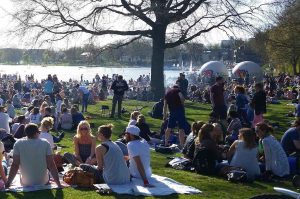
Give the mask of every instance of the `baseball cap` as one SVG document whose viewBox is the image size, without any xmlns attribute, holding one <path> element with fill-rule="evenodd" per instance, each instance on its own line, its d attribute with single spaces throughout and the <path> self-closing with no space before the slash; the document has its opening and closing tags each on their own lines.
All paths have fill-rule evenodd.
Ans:
<svg viewBox="0 0 300 199">
<path fill-rule="evenodd" d="M 4 154 L 3 153 L 5 150 L 4 145 L 0 140 L 0 154 Z M 0 159 L 0 161 L 1 161 L 1 160 Z"/>
<path fill-rule="evenodd" d="M 139 136 L 140 132 L 140 130 L 137 126 L 131 125 L 129 125 L 126 129 L 126 133 L 133 134 L 131 135 Z"/>
</svg>

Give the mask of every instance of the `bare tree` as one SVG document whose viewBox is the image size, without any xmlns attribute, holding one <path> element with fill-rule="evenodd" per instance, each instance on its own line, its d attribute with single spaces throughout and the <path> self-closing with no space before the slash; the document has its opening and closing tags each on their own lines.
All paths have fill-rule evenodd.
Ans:
<svg viewBox="0 0 300 199">
<path fill-rule="evenodd" d="M 164 77 L 163 73 L 165 49 L 179 46 L 215 29 L 221 30 L 225 32 L 239 30 L 244 30 L 249 31 L 253 27 L 250 22 L 258 23 L 263 18 L 268 6 L 274 5 L 273 0 L 256 1 L 254 0 L 75 0 L 14 0 L 18 9 L 14 14 L 14 18 L 18 23 L 17 32 L 23 35 L 30 34 L 38 41 L 50 42 L 65 39 L 72 35 L 76 35 L 80 33 L 86 33 L 91 35 L 91 37 L 108 35 L 121 36 L 125 36 L 131 41 L 144 37 L 152 39 L 151 87 L 154 92 L 156 100 L 164 95 Z"/>
</svg>

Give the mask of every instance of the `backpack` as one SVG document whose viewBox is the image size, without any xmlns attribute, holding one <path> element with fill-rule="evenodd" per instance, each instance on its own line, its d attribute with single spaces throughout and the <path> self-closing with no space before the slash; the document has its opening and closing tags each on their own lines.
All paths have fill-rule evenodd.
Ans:
<svg viewBox="0 0 300 199">
<path fill-rule="evenodd" d="M 177 170 L 184 170 L 189 171 L 193 170 L 192 166 L 192 162 L 189 160 L 184 158 L 178 157 L 175 158 L 169 162 L 167 163 L 166 167 L 171 167 Z"/>
<path fill-rule="evenodd" d="M 75 185 L 79 187 L 88 188 L 89 188 L 93 187 L 94 181 L 94 174 L 87 172 L 86 172 L 82 170 L 74 169 L 66 172 L 63 177 L 63 181 L 70 185 Z"/>
<path fill-rule="evenodd" d="M 215 159 L 211 154 L 209 150 L 205 148 L 200 148 L 202 149 L 197 150 L 192 163 L 196 172 L 196 173 L 206 175 L 211 175 L 215 173 L 216 160 Z"/>
</svg>

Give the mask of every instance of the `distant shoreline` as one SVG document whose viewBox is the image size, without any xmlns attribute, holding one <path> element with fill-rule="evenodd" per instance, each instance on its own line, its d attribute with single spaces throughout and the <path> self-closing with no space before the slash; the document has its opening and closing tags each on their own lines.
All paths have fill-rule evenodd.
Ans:
<svg viewBox="0 0 300 199">
<path fill-rule="evenodd" d="M 61 64 L 29 64 L 18 64 L 4 63 L 0 63 L 0 65 L 5 65 L 10 66 L 8 65 L 19 66 L 38 66 L 43 67 L 52 66 L 50 67 L 57 66 L 74 67 L 94 67 L 105 68 L 103 67 L 112 68 L 151 68 L 151 66 L 143 66 L 131 65 L 133 66 L 127 65 L 95 65 L 77 65 Z"/>
</svg>

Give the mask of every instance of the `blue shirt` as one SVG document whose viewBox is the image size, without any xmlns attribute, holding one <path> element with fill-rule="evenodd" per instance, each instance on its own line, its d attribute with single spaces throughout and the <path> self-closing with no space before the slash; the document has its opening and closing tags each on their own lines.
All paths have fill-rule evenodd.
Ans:
<svg viewBox="0 0 300 199">
<path fill-rule="evenodd" d="M 297 150 L 293 142 L 295 140 L 299 140 L 300 142 L 299 135 L 299 131 L 294 127 L 287 130 L 282 137 L 281 142 L 281 144 L 286 153 L 289 154 L 297 151 Z"/>
<path fill-rule="evenodd" d="M 48 80 L 47 80 L 44 85 L 44 91 L 46 94 L 51 93 L 53 93 L 53 89 L 54 85 L 52 81 Z"/>
</svg>

